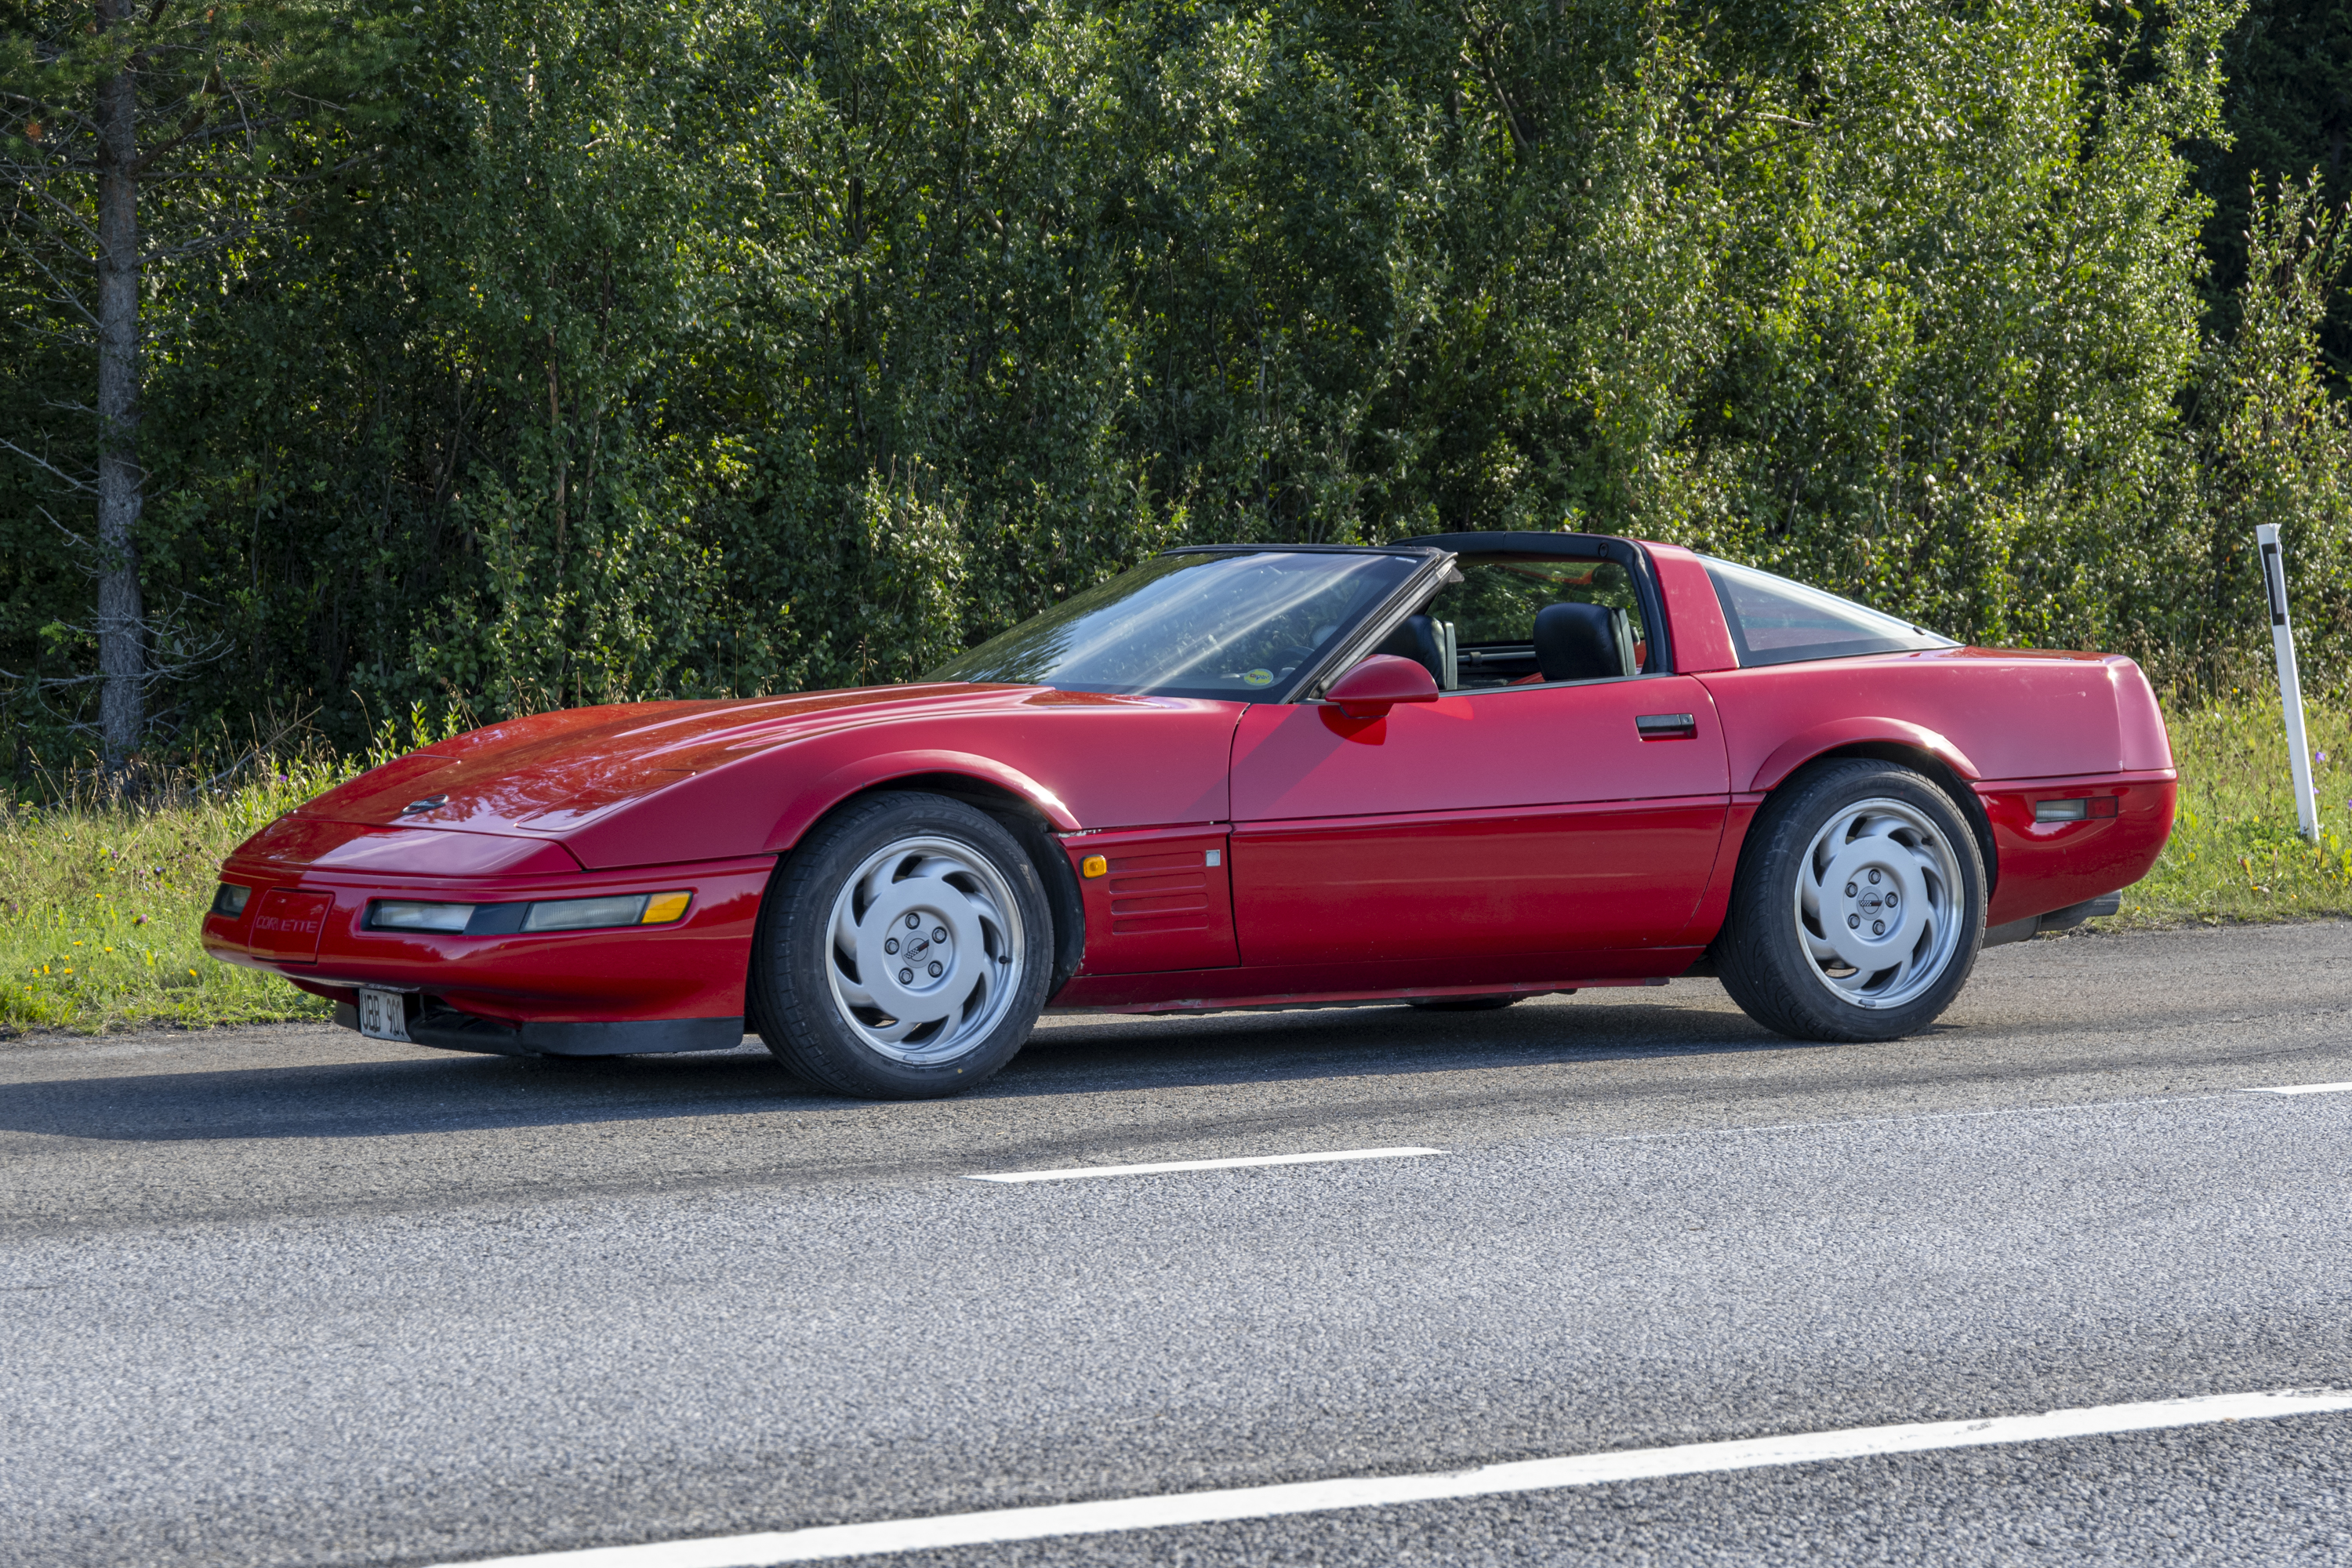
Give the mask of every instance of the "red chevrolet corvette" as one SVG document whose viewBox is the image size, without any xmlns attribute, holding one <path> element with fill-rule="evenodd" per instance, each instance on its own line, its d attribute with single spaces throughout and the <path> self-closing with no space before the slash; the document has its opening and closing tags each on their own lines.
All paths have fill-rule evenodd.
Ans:
<svg viewBox="0 0 2352 1568">
<path fill-rule="evenodd" d="M 466 1051 L 570 1056 L 731 1048 L 751 1029 L 794 1071 L 845 1094 L 915 1098 L 971 1088 L 1013 1055 L 1045 1006 L 1164 1012 L 1387 998 L 1429 1007 L 1495 1007 L 1528 994 L 1714 973 L 1758 1023 L 1801 1039 L 1888 1039 L 1927 1026 L 1965 984 L 1979 949 L 2102 913 L 2155 861 L 2171 826 L 2177 777 L 2157 704 L 2138 667 L 2119 656 L 1975 648 L 1794 582 L 1669 546 L 1588 534 L 1446 534 L 1381 548 L 1229 546 L 1173 550 L 981 646 L 912 685 L 752 700 L 647 702 L 542 714 L 492 725 L 378 767 L 268 826 L 229 857 L 203 937 L 216 957 L 283 973 L 369 1037 Z"/>
</svg>

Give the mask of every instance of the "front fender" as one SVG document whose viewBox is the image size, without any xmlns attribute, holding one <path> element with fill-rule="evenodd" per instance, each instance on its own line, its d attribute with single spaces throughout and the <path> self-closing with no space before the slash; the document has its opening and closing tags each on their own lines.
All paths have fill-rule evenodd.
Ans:
<svg viewBox="0 0 2352 1568">
<path fill-rule="evenodd" d="M 997 760 L 965 752 L 925 748 L 863 756 L 836 768 L 796 792 L 791 804 L 772 827 L 763 845 L 764 852 L 781 854 L 789 850 L 814 822 L 852 795 L 895 779 L 943 774 L 967 777 L 1007 790 L 1035 807 L 1058 832 L 1078 831 L 1085 826 L 1053 791 L 1024 773 Z"/>
</svg>

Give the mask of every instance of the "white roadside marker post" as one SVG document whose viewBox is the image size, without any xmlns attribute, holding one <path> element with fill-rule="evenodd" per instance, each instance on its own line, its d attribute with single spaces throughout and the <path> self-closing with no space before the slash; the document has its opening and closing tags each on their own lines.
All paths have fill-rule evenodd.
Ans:
<svg viewBox="0 0 2352 1568">
<path fill-rule="evenodd" d="M 2299 832 L 2307 841 L 2318 840 L 2318 824 L 2311 762 L 2291 625 L 2278 528 L 2273 523 L 2257 526 L 2257 544 L 2270 612 L 2274 654 L 2288 745 Z"/>
</svg>

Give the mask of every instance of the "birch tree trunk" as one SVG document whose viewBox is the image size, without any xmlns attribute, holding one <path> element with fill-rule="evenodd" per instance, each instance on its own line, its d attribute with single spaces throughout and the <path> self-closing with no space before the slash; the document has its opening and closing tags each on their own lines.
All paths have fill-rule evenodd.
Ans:
<svg viewBox="0 0 2352 1568">
<path fill-rule="evenodd" d="M 102 751 L 110 771 L 120 772 L 141 743 L 144 723 L 144 622 L 134 530 L 143 501 L 143 472 L 137 456 L 140 377 L 140 260 L 135 161 L 137 153 L 135 83 L 126 69 L 105 79 L 95 96 L 100 136 L 98 303 L 100 343 L 97 413 L 100 427 L 97 536 L 100 554 L 97 604 Z M 132 0 L 98 0 L 100 26 L 110 27 L 124 22 Z"/>
</svg>

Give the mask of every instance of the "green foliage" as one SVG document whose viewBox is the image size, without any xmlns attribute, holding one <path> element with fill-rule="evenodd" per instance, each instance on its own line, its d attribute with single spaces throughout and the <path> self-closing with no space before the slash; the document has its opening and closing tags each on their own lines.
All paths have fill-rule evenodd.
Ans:
<svg viewBox="0 0 2352 1568">
<path fill-rule="evenodd" d="M 2339 206 L 2352 192 L 2352 0 L 2248 0 L 2245 17 L 2223 43 L 2229 138 L 2199 149 L 2201 184 L 2215 203 L 2203 239 L 2214 263 L 2209 290 L 2219 319 L 2233 321 L 2238 293 L 2247 275 L 2247 239 L 2256 222 L 2257 186 L 2266 190 L 2281 180 L 2315 180 L 2324 204 Z M 2338 391 L 2352 384 L 2352 295 L 2338 294 L 2326 325 L 2321 344 Z"/>
<path fill-rule="evenodd" d="M 179 682 L 178 723 L 306 710 L 348 751 L 385 710 L 509 712 L 630 697 L 740 692 L 901 679 L 1171 542 L 1228 539 L 1381 540 L 1442 528 L 1589 526 L 1695 543 L 1816 581 L 1969 639 L 2122 647 L 2171 683 L 2209 687 L 2259 646 L 2252 521 L 2286 523 L 2315 689 L 2352 670 L 2343 415 L 2312 367 L 2342 258 L 2323 232 L 2326 197 L 2297 184 L 2252 210 L 2259 253 L 2226 320 L 2209 329 L 2194 153 L 2218 140 L 2231 5 L 2182 0 L 2142 13 L 2079 0 L 1828 0 L 1703 8 L 1650 0 L 1490 0 L 1450 9 L 1281 1 L 1242 11 L 1170 0 L 820 0 L 820 4 L 435 0 L 383 13 L 403 30 L 370 78 L 384 113 L 284 133 L 305 167 L 236 243 L 155 268 L 144 548 L 150 602 L 184 605 L 190 648 L 222 650 Z M 73 515 L 23 464 L 0 474 L 0 669 L 86 669 L 69 634 L 88 591 L 36 508 Z M 0 424 L 25 432 L 81 370 L 36 278 L 0 274 L 11 325 Z M 58 759 L 74 737 L 15 704 L 23 754 Z"/>
</svg>

